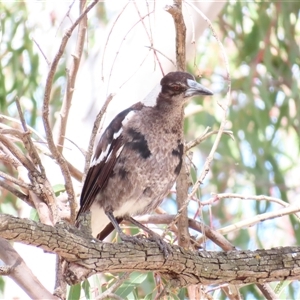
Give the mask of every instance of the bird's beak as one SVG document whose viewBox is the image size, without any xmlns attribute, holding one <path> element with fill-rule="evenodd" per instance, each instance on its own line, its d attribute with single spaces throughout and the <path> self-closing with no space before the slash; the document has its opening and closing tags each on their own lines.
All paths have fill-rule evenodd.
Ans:
<svg viewBox="0 0 300 300">
<path fill-rule="evenodd" d="M 213 95 L 213 92 L 203 86 L 197 82 L 193 80 L 189 79 L 187 79 L 187 83 L 189 87 L 186 91 L 185 93 L 185 97 L 190 97 L 198 95 Z"/>
</svg>

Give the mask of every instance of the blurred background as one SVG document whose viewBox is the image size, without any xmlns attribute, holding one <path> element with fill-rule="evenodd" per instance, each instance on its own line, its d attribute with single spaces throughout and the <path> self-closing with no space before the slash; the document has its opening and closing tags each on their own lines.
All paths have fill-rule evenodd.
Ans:
<svg viewBox="0 0 300 300">
<path fill-rule="evenodd" d="M 192 2 L 210 19 L 228 57 L 232 84 L 226 129 L 233 132 L 234 140 L 224 134 L 215 155 L 211 169 L 196 197 L 189 205 L 189 216 L 203 222 L 215 229 L 220 229 L 243 220 L 254 220 L 257 215 L 278 210 L 283 206 L 266 200 L 251 200 L 251 195 L 264 195 L 280 199 L 289 204 L 299 202 L 300 186 L 299 180 L 300 84 L 300 13 L 300 2 L 236 2 Z M 83 172 L 84 157 L 78 147 L 86 150 L 95 117 L 109 93 L 116 93 L 105 118 L 103 126 L 118 112 L 133 103 L 142 100 L 162 78 L 161 66 L 165 74 L 175 69 L 170 60 L 175 61 L 175 37 L 173 20 L 163 7 L 171 1 L 118 1 L 99 2 L 89 15 L 87 37 L 75 89 L 66 136 L 69 142 L 65 145 L 64 156 Z M 78 16 L 78 2 L 27 1 L 23 2 L 0 2 L 1 41 L 0 46 L 0 113 L 18 119 L 14 98 L 20 96 L 28 124 L 44 135 L 41 113 L 42 102 L 49 61 L 54 58 L 64 32 Z M 201 83 L 214 91 L 215 96 L 203 99 L 195 99 L 186 107 L 185 135 L 188 142 L 201 135 L 208 126 L 213 130 L 218 130 L 224 112 L 218 104 L 224 102 L 228 88 L 225 66 L 221 50 L 208 25 L 192 6 L 187 1 L 183 6 L 187 32 L 187 68 Z M 300 245 L 299 221 L 293 214 L 226 233 L 226 238 L 239 249 L 253 249 Z M 54 288 L 54 256 L 28 246 L 16 244 L 16 248 L 35 274 L 50 291 Z M 51 97 L 51 121 L 55 135 L 56 122 L 66 87 L 66 74 L 76 42 L 76 30 L 69 42 L 54 79 Z M 130 279 L 116 293 L 124 299 L 151 299 L 155 293 L 155 279 L 152 274 L 133 273 Z M 0 190 L 0 212 L 23 217 L 32 217 L 35 212 L 7 191 Z M 214 142 L 215 134 L 193 149 L 192 181 L 195 181 Z M 0 278 L 0 294 L 3 299 L 26 299 L 26 295 L 8 279 Z M 298 281 L 277 288 L 281 299 L 300 299 Z M 57 167 L 51 160 L 45 157 L 43 161 L 53 186 L 64 183 Z M 102 292 L 115 280 L 113 275 L 101 279 L 93 278 L 88 284 Z M 263 299 L 256 286 L 250 285 L 240 289 L 244 299 Z M 172 193 L 162 206 L 168 213 L 176 213 L 176 195 Z M 243 194 L 247 199 L 228 197 L 203 206 L 218 193 Z M 186 289 L 174 291 L 173 299 L 186 299 Z M 215 299 L 227 299 L 219 288 L 209 293 Z M 16 176 L 14 169 L 1 163 L 0 170 Z M 221 250 L 213 243 L 208 241 L 202 246 L 208 250 Z M 81 184 L 73 181 L 79 196 Z M 70 299 L 78 299 L 78 293 L 73 295 Z M 158 62 L 155 57 L 153 49 L 157 50 Z M 200 239 L 202 234 L 191 232 Z"/>
</svg>

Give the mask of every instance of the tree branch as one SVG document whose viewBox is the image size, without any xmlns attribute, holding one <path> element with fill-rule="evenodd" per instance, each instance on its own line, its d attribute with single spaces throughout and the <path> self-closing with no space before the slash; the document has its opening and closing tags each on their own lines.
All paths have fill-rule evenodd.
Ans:
<svg viewBox="0 0 300 300">
<path fill-rule="evenodd" d="M 57 147 L 59 152 L 62 153 L 63 150 L 67 125 L 68 117 L 72 101 L 73 93 L 74 93 L 75 85 L 76 78 L 80 63 L 83 51 L 87 28 L 87 15 L 84 15 L 80 22 L 79 21 L 77 39 L 75 52 L 72 56 L 71 66 L 67 73 L 67 86 L 64 97 L 62 105 L 60 112 L 60 117 L 58 120 L 58 136 Z M 80 12 L 82 12 L 86 4 L 86 0 L 80 0 Z"/>
<path fill-rule="evenodd" d="M 39 247 L 47 251 L 55 252 L 68 261 L 87 269 L 86 277 L 101 272 L 153 271 L 162 273 L 162 275 L 178 286 L 185 286 L 193 284 L 219 284 L 223 283 L 238 284 L 261 283 L 275 281 L 300 279 L 300 247 L 283 247 L 266 250 L 247 251 L 243 250 L 226 252 L 206 251 L 192 252 L 173 245 L 173 252 L 167 260 L 165 260 L 156 243 L 145 240 L 145 245 L 135 245 L 131 243 L 120 243 L 116 244 L 104 243 L 92 238 L 86 238 L 75 228 L 59 223 L 54 227 L 35 222 L 30 220 L 17 218 L 7 215 L 0 215 L 0 236 L 8 240 L 21 242 Z M 72 284 L 85 279 L 85 277 L 78 278 L 71 268 L 67 276 L 68 282 Z"/>
<path fill-rule="evenodd" d="M 176 198 L 178 210 L 181 211 L 177 221 L 178 231 L 178 244 L 183 247 L 188 248 L 190 240 L 188 229 L 187 206 L 184 207 L 184 203 L 187 201 L 188 191 L 190 185 L 189 178 L 189 174 L 190 166 L 186 163 L 185 154 L 182 161 L 182 166 L 178 177 L 176 183 L 177 196 Z M 182 0 L 174 0 L 172 6 L 168 6 L 164 9 L 172 15 L 174 22 L 176 37 L 176 66 L 178 71 L 185 71 L 186 63 L 186 28 L 183 17 L 182 12 Z"/>
<path fill-rule="evenodd" d="M 12 246 L 11 246 L 9 242 L 1 238 L 0 239 L 0 259 L 9 267 L 9 271 L 7 275 L 13 279 L 28 295 L 31 299 L 51 299 L 56 300 L 58 299 L 54 296 L 47 290 L 45 288 L 35 276 Z"/>
<path fill-rule="evenodd" d="M 100 111 L 96 117 L 90 138 L 89 143 L 88 149 L 85 160 L 84 175 L 83 173 L 82 181 L 84 181 L 88 170 L 89 168 L 92 155 L 94 146 L 95 139 L 98 132 L 101 121 L 106 110 L 109 104 L 112 100 L 114 96 L 114 94 L 109 94 L 104 103 Z"/>
<path fill-rule="evenodd" d="M 48 145 L 51 152 L 54 158 L 60 167 L 65 181 L 65 185 L 66 191 L 68 195 L 68 199 L 71 206 L 75 202 L 75 198 L 74 191 L 69 170 L 66 161 L 58 150 L 54 142 L 51 128 L 49 120 L 49 106 L 50 96 L 52 88 L 53 79 L 57 68 L 58 63 L 60 59 L 63 54 L 68 41 L 73 31 L 77 26 L 80 22 L 87 14 L 100 0 L 94 0 L 84 11 L 67 31 L 64 36 L 62 40 L 58 51 L 51 64 L 46 81 L 43 103 L 42 115 L 46 136 Z M 73 208 L 71 215 L 71 222 L 75 222 L 75 212 Z"/>
</svg>

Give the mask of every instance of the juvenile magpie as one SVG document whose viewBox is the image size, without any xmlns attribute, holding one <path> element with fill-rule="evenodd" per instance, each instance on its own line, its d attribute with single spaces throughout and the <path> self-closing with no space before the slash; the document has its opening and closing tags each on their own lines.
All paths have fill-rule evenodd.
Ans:
<svg viewBox="0 0 300 300">
<path fill-rule="evenodd" d="M 152 94 L 142 102 L 138 102 L 118 114 L 105 130 L 95 150 L 92 162 L 82 189 L 80 201 L 80 209 L 76 218 L 86 211 L 91 211 L 91 223 L 92 235 L 102 240 L 115 228 L 119 234 L 122 241 L 129 241 L 142 244 L 142 239 L 124 234 L 118 224 L 125 219 L 146 231 L 152 240 L 155 240 L 166 257 L 169 251 L 168 244 L 158 235 L 132 218 L 132 216 L 149 213 L 159 206 L 173 185 L 180 171 L 184 153 L 183 125 L 184 117 L 184 105 L 191 97 L 199 95 L 213 95 L 210 90 L 197 83 L 191 74 L 184 72 L 171 72 L 162 78 L 158 93 Z"/>
</svg>

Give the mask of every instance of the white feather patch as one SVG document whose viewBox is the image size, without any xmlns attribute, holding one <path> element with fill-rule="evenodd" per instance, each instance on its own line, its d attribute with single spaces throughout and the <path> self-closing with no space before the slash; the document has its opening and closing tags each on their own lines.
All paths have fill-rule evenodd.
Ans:
<svg viewBox="0 0 300 300">
<path fill-rule="evenodd" d="M 116 153 L 116 158 L 118 158 L 120 154 L 124 147 L 124 145 L 120 147 Z"/>
<path fill-rule="evenodd" d="M 95 238 L 110 222 L 103 209 L 95 202 L 91 205 L 90 212 L 91 210 L 91 226 L 92 234 Z"/>
<path fill-rule="evenodd" d="M 121 134 L 123 130 L 121 127 L 120 130 L 118 132 L 114 133 L 113 138 L 113 139 L 117 139 Z"/>
<path fill-rule="evenodd" d="M 135 111 L 130 111 L 126 116 L 122 122 L 122 126 L 124 127 L 128 122 L 135 114 Z M 122 128 L 121 129 L 122 131 Z"/>
<path fill-rule="evenodd" d="M 92 234 L 95 238 L 110 222 L 110 221 L 104 211 L 103 208 L 101 208 L 97 202 L 94 202 L 91 206 L 90 210 L 91 212 L 91 224 Z M 135 215 L 142 211 L 148 204 L 148 202 L 146 201 L 139 201 L 130 199 L 120 207 L 112 213 L 116 217 L 122 217 L 126 215 Z"/>
<path fill-rule="evenodd" d="M 92 161 L 91 165 L 90 165 L 91 167 L 96 165 L 100 163 L 101 161 L 105 159 L 107 155 L 110 148 L 110 145 L 112 144 L 109 144 L 104 152 L 101 152 L 101 153 L 98 159 L 95 159 L 95 157 Z"/>
<path fill-rule="evenodd" d="M 154 107 L 156 105 L 156 101 L 158 96 L 161 91 L 161 85 L 159 84 L 157 84 L 150 93 L 146 96 L 142 102 L 145 106 L 150 107 Z"/>
</svg>

